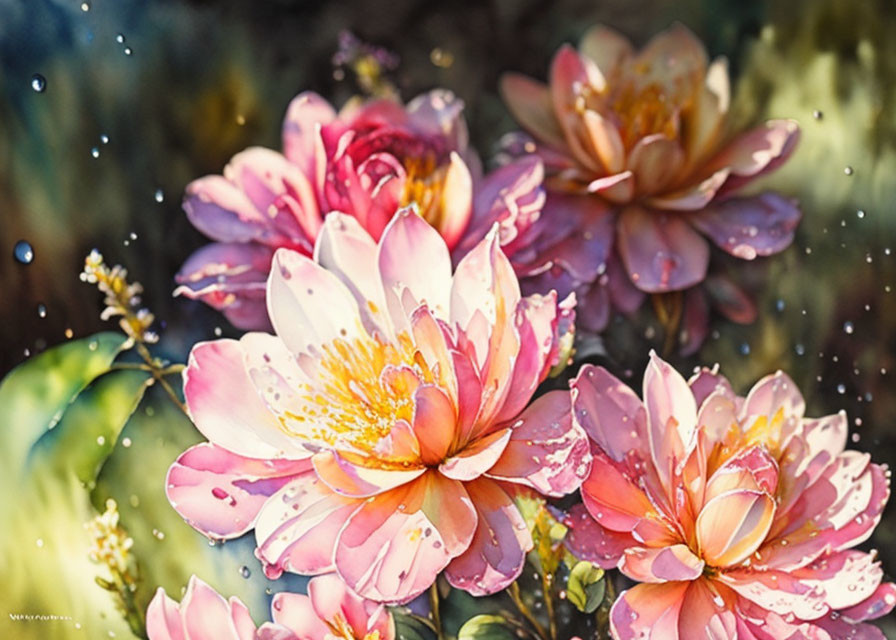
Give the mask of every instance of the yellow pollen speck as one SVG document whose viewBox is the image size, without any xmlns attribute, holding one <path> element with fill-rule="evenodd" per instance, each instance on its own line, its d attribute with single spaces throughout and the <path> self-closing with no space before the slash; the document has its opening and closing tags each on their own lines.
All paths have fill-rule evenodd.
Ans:
<svg viewBox="0 0 896 640">
<path fill-rule="evenodd" d="M 406 172 L 406 178 L 403 192 L 400 198 L 400 203 L 402 207 L 416 204 L 420 215 L 432 226 L 439 229 L 443 222 L 443 212 L 442 201 L 444 185 L 447 174 L 447 166 L 438 166 L 435 154 L 429 152 L 422 157 L 412 157 L 404 160 L 404 165 Z"/>
</svg>

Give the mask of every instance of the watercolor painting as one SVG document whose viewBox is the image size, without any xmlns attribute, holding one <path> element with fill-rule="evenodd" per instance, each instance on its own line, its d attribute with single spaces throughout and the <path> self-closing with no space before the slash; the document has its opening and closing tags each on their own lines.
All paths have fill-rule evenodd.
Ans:
<svg viewBox="0 0 896 640">
<path fill-rule="evenodd" d="M 896 509 L 889 500 L 896 453 L 896 37 L 896 8 L 883 0 L 805 0 L 791 4 L 649 0 L 488 0 L 436 3 L 419 0 L 0 0 L 0 385 L 0 638 L 199 640 L 872 640 L 896 637 Z"/>
</svg>

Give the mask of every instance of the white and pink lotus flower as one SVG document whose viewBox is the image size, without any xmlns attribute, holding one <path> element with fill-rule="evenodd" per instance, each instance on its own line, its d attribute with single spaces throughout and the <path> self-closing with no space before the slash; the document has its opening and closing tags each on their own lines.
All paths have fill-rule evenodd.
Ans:
<svg viewBox="0 0 896 640">
<path fill-rule="evenodd" d="M 395 640 L 395 623 L 389 611 L 381 604 L 365 600 L 348 590 L 340 580 L 331 574 L 316 577 L 308 583 L 308 595 L 281 593 L 275 594 L 271 605 L 273 622 L 266 622 L 257 627 L 245 605 L 236 597 L 226 600 L 210 586 L 195 576 L 191 577 L 182 601 L 177 603 L 160 587 L 149 606 L 146 615 L 146 626 L 149 640 Z"/>
<path fill-rule="evenodd" d="M 353 215 L 330 213 L 317 237 L 313 259 L 289 249 L 277 250 L 267 287 L 267 305 L 276 334 L 248 333 L 238 340 L 219 340 L 195 345 L 185 375 L 185 398 L 196 427 L 211 441 L 186 451 L 170 469 L 167 488 L 172 505 L 196 528 L 214 538 L 236 537 L 254 528 L 258 555 L 272 578 L 285 571 L 307 574 L 334 572 L 359 595 L 384 602 L 407 602 L 430 587 L 440 572 L 456 587 L 480 596 L 506 588 L 520 573 L 533 540 L 512 498 L 521 491 L 560 497 L 576 490 L 591 466 L 587 436 L 573 419 L 568 391 L 548 392 L 530 404 L 535 389 L 559 360 L 561 343 L 571 330 L 572 300 L 558 302 L 556 293 L 524 297 L 494 229 L 460 261 L 453 275 L 447 242 L 420 216 L 406 208 L 391 219 L 377 244 Z"/>
<path fill-rule="evenodd" d="M 614 638 L 737 638 L 741 640 L 883 638 L 881 631 L 863 621 L 884 616 L 896 605 L 896 585 L 882 582 L 882 570 L 872 554 L 852 549 L 872 535 L 889 496 L 889 470 L 871 462 L 868 454 L 845 450 L 848 424 L 843 412 L 813 420 L 804 416 L 805 403 L 793 381 L 780 372 L 760 380 L 745 397 L 736 396 L 727 380 L 713 370 L 699 370 L 689 382 L 654 354 L 644 377 L 643 402 L 630 388 L 603 369 L 586 365 L 573 383 L 574 411 L 594 443 L 591 474 L 582 487 L 583 503 L 571 512 L 569 545 L 577 554 L 606 568 L 614 567 L 640 584 L 622 593 L 609 613 Z"/>
</svg>

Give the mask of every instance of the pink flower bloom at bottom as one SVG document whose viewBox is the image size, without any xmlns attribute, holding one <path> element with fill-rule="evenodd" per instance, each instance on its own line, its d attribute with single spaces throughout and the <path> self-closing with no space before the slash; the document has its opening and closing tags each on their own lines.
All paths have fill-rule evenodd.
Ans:
<svg viewBox="0 0 896 640">
<path fill-rule="evenodd" d="M 896 604 L 896 585 L 882 582 L 883 572 L 873 555 L 852 549 L 870 536 L 889 497 L 888 471 L 864 453 L 845 450 L 848 426 L 844 412 L 812 420 L 804 417 L 805 404 L 793 381 L 780 372 L 760 380 L 745 398 L 735 395 L 726 379 L 705 368 L 688 381 L 654 354 L 644 377 L 643 400 L 606 370 L 586 365 L 573 383 L 575 415 L 594 442 L 592 470 L 582 486 L 583 503 L 571 512 L 569 546 L 578 555 L 606 568 L 615 567 L 639 584 L 620 595 L 609 614 L 614 638 L 787 640 L 883 639 L 880 630 L 863 622 L 886 615 Z"/>
<path fill-rule="evenodd" d="M 274 597 L 272 605 L 273 623 L 268 622 L 256 627 L 245 605 L 235 597 L 226 600 L 207 584 L 195 576 L 191 578 L 183 599 L 179 605 L 159 588 L 147 610 L 146 620 L 148 640 L 395 640 L 395 621 L 384 606 L 364 599 L 351 592 L 336 576 L 331 574 L 315 578 L 308 583 L 308 595 L 279 593 Z"/>
</svg>

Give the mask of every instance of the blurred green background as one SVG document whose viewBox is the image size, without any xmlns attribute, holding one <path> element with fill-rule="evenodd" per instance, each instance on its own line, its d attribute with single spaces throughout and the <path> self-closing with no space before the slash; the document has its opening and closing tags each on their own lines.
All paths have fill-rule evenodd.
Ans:
<svg viewBox="0 0 896 640">
<path fill-rule="evenodd" d="M 182 189 L 192 178 L 220 171 L 231 155 L 252 144 L 279 148 L 280 119 L 291 96 L 310 88 L 339 104 L 358 91 L 350 72 L 343 77 L 331 62 L 342 29 L 398 54 L 401 65 L 389 76 L 406 99 L 434 86 L 446 86 L 464 98 L 473 142 L 487 161 L 500 135 L 515 128 L 496 91 L 499 74 L 513 69 L 544 78 L 553 51 L 597 21 L 607 23 L 640 42 L 677 19 L 696 31 L 713 55 L 727 55 L 732 65 L 737 116 L 745 124 L 772 116 L 798 119 L 804 139 L 788 166 L 756 188 L 774 188 L 800 199 L 805 215 L 793 247 L 780 256 L 736 268 L 758 293 L 760 320 L 746 328 L 715 320 L 712 337 L 695 357 L 675 362 L 683 370 L 717 361 L 741 391 L 763 374 L 781 367 L 791 373 L 805 394 L 813 416 L 846 409 L 852 425 L 852 447 L 872 452 L 877 461 L 896 465 L 896 300 L 896 61 L 896 7 L 887 0 L 802 0 L 792 3 L 689 0 L 504 0 L 436 2 L 425 0 L 363 0 L 342 2 L 167 0 L 0 0 L 0 376 L 25 360 L 34 363 L 32 383 L 0 391 L 0 426 L 6 466 L 19 464 L 16 446 L 32 446 L 39 438 L 28 424 L 46 427 L 54 395 L 36 382 L 51 366 L 34 355 L 56 344 L 114 327 L 99 320 L 100 294 L 77 279 L 85 256 L 93 246 L 145 285 L 144 303 L 156 313 L 162 340 L 155 352 L 181 362 L 196 340 L 237 334 L 220 315 L 197 303 L 171 297 L 173 275 L 190 252 L 205 242 L 179 209 Z M 106 495 L 117 495 L 123 522 L 152 562 L 147 580 L 164 585 L 175 598 L 193 569 L 221 590 L 243 596 L 259 619 L 266 615 L 261 574 L 247 547 L 210 548 L 168 508 L 161 491 L 166 465 L 199 435 L 154 387 L 129 418 L 133 391 L 116 425 L 108 425 L 110 459 L 95 478 L 90 500 L 101 509 Z M 82 630 L 68 622 L 14 623 L 0 610 L 0 638 L 127 637 L 106 593 L 92 582 L 99 569 L 85 559 L 87 540 L 80 524 L 94 514 L 82 488 L 59 485 L 23 495 L 12 473 L 0 491 L 2 603 L 10 612 L 63 614 L 83 620 Z M 607 362 L 621 373 L 642 371 L 648 348 L 659 344 L 648 313 L 614 323 L 607 337 Z M 891 580 L 896 572 L 896 507 L 890 506 L 868 547 L 880 548 Z M 13 246 L 23 238 L 33 246 L 34 261 L 24 266 L 13 259 Z M 134 444 L 125 451 L 115 439 L 125 429 Z M 57 389 L 60 408 L 78 391 Z M 47 79 L 42 93 L 31 88 L 34 73 Z M 110 388 L 141 382 L 116 376 Z M 83 374 L 85 386 L 109 363 Z M 248 581 L 239 572 L 244 563 L 254 572 Z M 70 370 L 87 371 L 77 359 Z"/>
</svg>

